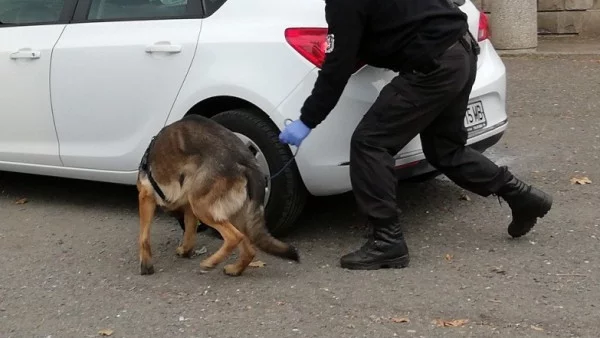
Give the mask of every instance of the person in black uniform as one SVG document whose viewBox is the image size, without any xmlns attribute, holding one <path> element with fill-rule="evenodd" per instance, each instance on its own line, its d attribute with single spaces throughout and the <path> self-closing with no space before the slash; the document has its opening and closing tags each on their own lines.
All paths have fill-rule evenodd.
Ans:
<svg viewBox="0 0 600 338">
<path fill-rule="evenodd" d="M 507 232 L 514 237 L 524 236 L 552 207 L 552 196 L 523 182 L 510 173 L 506 167 L 499 167 L 483 155 L 466 145 L 467 132 L 464 126 L 464 118 L 476 73 L 478 44 L 468 31 L 467 16 L 449 0 L 325 0 L 325 14 L 328 25 L 327 54 L 311 94 L 302 106 L 300 118 L 287 125 L 280 135 L 281 142 L 298 146 L 327 116 L 337 103 L 359 60 L 375 67 L 390 69 L 400 74 L 383 88 L 377 99 L 361 120 L 351 138 L 350 165 L 351 182 L 358 206 L 366 215 L 373 231 L 369 239 L 360 249 L 341 258 L 341 267 L 351 269 L 403 268 L 409 265 L 409 251 L 402 232 L 396 201 L 397 181 L 394 170 L 394 156 L 420 132 L 423 151 L 428 162 L 462 188 L 484 197 L 495 195 L 503 198 L 511 208 L 513 217 Z"/>
</svg>

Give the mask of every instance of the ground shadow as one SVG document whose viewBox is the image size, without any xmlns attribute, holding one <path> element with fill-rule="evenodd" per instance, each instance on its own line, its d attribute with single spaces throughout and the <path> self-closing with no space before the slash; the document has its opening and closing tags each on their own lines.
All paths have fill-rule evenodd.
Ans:
<svg viewBox="0 0 600 338">
<path fill-rule="evenodd" d="M 74 205 L 84 207 L 100 208 L 108 212 L 125 209 L 134 211 L 137 207 L 137 191 L 135 185 L 123 185 L 83 180 L 69 179 L 57 177 L 4 172 L 0 172 L 0 193 L 3 198 L 17 200 L 25 197 L 31 202 L 35 201 L 57 205 Z"/>
<path fill-rule="evenodd" d="M 461 202 L 461 198 L 464 194 L 463 190 L 459 188 L 443 177 L 433 179 L 423 182 L 409 182 L 405 181 L 398 184 L 398 206 L 401 212 L 401 221 L 406 232 L 416 232 L 427 231 L 429 227 L 437 224 L 430 224 L 422 219 L 422 215 L 431 215 L 435 216 L 437 212 L 447 212 L 451 210 L 457 211 L 464 206 Z M 366 218 L 358 210 L 353 194 L 350 192 L 345 194 L 325 197 L 310 197 L 294 231 L 286 237 L 295 240 L 302 240 L 333 233 L 357 232 L 363 234 L 367 232 Z"/>
<path fill-rule="evenodd" d="M 135 186 L 25 174 L 0 172 L 0 193 L 3 198 L 14 201 L 26 197 L 29 201 L 60 206 L 78 206 L 84 208 L 92 208 L 96 211 L 111 213 L 112 212 L 137 214 L 137 191 Z M 364 216 L 358 212 L 353 193 L 324 197 L 310 197 L 294 231 L 284 237 L 293 240 L 301 240 L 334 233 L 344 233 L 350 231 L 366 232 Z M 398 186 L 398 205 L 406 222 L 413 223 L 423 215 L 460 207 L 461 189 L 446 180 L 442 177 L 422 182 L 401 182 Z M 405 224 L 405 231 L 417 231 L 409 224 Z M 179 228 L 178 222 L 172 220 L 173 226 Z M 162 213 L 158 213 L 163 218 L 167 217 Z M 425 230 L 420 224 L 420 230 Z"/>
</svg>

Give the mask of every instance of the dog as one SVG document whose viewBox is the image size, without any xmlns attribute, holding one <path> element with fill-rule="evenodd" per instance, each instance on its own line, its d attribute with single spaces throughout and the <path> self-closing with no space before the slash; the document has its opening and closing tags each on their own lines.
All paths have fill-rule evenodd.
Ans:
<svg viewBox="0 0 600 338">
<path fill-rule="evenodd" d="M 140 224 L 139 243 L 140 273 L 144 275 L 154 274 L 150 242 L 150 229 L 157 207 L 178 219 L 182 219 L 185 228 L 182 243 L 175 249 L 178 256 L 190 258 L 195 245 L 198 221 L 216 230 L 224 241 L 220 249 L 200 263 L 201 269 L 205 272 L 214 268 L 228 258 L 234 249 L 239 248 L 240 252 L 237 262 L 224 266 L 224 274 L 231 276 L 240 276 L 255 257 L 255 247 L 268 254 L 299 263 L 299 255 L 296 248 L 273 237 L 266 228 L 264 204 L 266 179 L 252 153 L 235 134 L 214 120 L 197 115 L 189 115 L 180 120 L 162 128 L 150 143 L 140 163 L 137 182 Z"/>
</svg>

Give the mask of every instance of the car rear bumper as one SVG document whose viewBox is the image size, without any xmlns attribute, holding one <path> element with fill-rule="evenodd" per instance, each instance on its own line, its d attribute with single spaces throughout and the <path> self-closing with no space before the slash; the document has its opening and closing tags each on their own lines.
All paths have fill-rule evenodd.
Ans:
<svg viewBox="0 0 600 338">
<path fill-rule="evenodd" d="M 415 179 L 420 176 L 432 173 L 437 171 L 424 157 L 422 158 L 415 158 L 414 161 L 404 165 L 397 166 L 396 169 L 397 175 L 399 180 Z M 468 145 L 483 154 L 488 149 L 495 145 L 500 141 L 504 134 L 507 124 L 506 122 L 503 128 L 498 132 L 489 136 L 485 136 L 478 141 L 472 142 Z"/>
<path fill-rule="evenodd" d="M 351 78 L 335 108 L 324 122 L 315 129 L 303 143 L 296 159 L 302 177 L 309 192 L 315 195 L 328 195 L 342 193 L 351 190 L 348 166 L 351 135 L 362 117 L 377 97 L 380 91 L 396 74 L 389 71 L 369 67 L 365 67 Z M 508 126 L 505 103 L 506 97 L 506 72 L 504 64 L 489 41 L 480 44 L 482 48 L 477 77 L 470 98 L 471 103 L 480 101 L 483 105 L 487 120 L 487 127 L 469 134 L 468 145 L 475 145 L 481 149 L 488 149 L 485 145 L 497 143 Z M 435 170 L 426 163 L 418 135 L 395 156 L 399 177 L 403 179 L 433 171 Z M 312 90 L 318 74 L 318 69 L 314 69 L 282 103 L 277 109 L 283 118 L 298 119 L 300 109 Z"/>
<path fill-rule="evenodd" d="M 350 179 L 348 162 L 333 166 L 322 166 L 309 168 L 303 172 L 301 171 L 302 177 L 310 193 L 317 196 L 324 196 L 338 194 L 352 190 Z M 418 152 L 412 156 L 396 161 L 396 171 L 398 179 L 403 180 L 417 178 L 422 175 L 428 174 L 436 171 L 425 158 L 422 152 Z M 468 145 L 482 153 L 500 141 L 509 123 L 504 123 L 503 125 L 484 134 L 479 135 L 479 137 L 469 140 Z"/>
</svg>

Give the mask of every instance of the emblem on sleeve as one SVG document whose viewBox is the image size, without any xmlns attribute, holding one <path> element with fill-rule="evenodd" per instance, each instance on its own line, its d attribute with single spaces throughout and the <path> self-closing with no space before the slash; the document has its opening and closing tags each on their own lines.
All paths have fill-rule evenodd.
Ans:
<svg viewBox="0 0 600 338">
<path fill-rule="evenodd" d="M 325 53 L 331 53 L 334 49 L 335 39 L 334 34 L 328 34 L 326 39 L 327 45 Z"/>
</svg>

